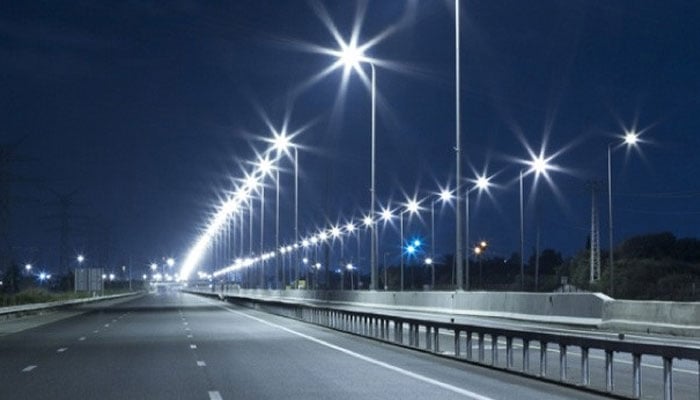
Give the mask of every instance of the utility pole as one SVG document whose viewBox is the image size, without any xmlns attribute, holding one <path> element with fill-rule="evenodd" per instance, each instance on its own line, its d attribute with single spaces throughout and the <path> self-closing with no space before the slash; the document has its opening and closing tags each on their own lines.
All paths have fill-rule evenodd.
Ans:
<svg viewBox="0 0 700 400">
<path fill-rule="evenodd" d="M 597 200 L 599 189 L 600 191 L 600 184 L 596 181 L 591 181 L 589 185 L 591 192 L 591 223 L 590 246 L 590 283 L 600 280 L 601 270 L 600 239 L 599 222 L 599 216 Z"/>
</svg>

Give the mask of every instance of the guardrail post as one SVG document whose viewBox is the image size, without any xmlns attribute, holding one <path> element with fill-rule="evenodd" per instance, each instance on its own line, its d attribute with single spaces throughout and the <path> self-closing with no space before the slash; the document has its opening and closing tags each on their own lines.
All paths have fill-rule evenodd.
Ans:
<svg viewBox="0 0 700 400">
<path fill-rule="evenodd" d="M 410 323 L 408 325 L 409 342 L 409 346 L 414 346 L 414 328 L 413 330 L 414 324 Z"/>
<path fill-rule="evenodd" d="M 506 337 L 506 365 L 507 369 L 512 369 L 513 365 L 513 347 L 512 343 L 513 341 L 512 337 Z"/>
<path fill-rule="evenodd" d="M 454 331 L 454 353 L 455 357 L 460 357 L 461 352 L 460 345 L 460 334 L 461 334 L 460 330 L 456 329 Z"/>
<path fill-rule="evenodd" d="M 589 349 L 585 347 L 581 347 L 581 383 L 585 386 L 589 386 L 590 384 L 589 356 Z"/>
<path fill-rule="evenodd" d="M 419 330 L 419 325 L 417 324 L 415 324 L 414 329 L 415 329 L 414 336 L 414 343 L 416 347 L 420 347 Z"/>
<path fill-rule="evenodd" d="M 402 330 L 401 323 L 394 321 L 394 341 L 398 343 L 401 343 L 400 332 Z"/>
<path fill-rule="evenodd" d="M 472 332 L 470 331 L 466 331 L 466 337 L 465 346 L 466 356 L 467 360 L 471 360 L 473 355 L 472 352 L 473 352 L 472 345 L 473 347 L 472 340 Z"/>
<path fill-rule="evenodd" d="M 542 341 L 540 343 L 540 376 L 543 377 L 547 376 L 547 343 Z"/>
<path fill-rule="evenodd" d="M 605 350 L 605 360 L 606 382 L 606 391 L 611 392 L 614 390 L 613 364 L 613 352 L 610 350 Z"/>
<path fill-rule="evenodd" d="M 633 397 L 637 398 L 641 398 L 642 381 L 641 374 L 641 354 L 632 354 L 633 362 Z"/>
<path fill-rule="evenodd" d="M 664 393 L 664 400 L 673 400 L 673 368 L 672 370 L 673 359 L 669 357 L 663 357 L 663 371 Z"/>
<path fill-rule="evenodd" d="M 481 331 L 478 334 L 478 361 L 482 363 L 484 362 L 484 335 Z"/>
<path fill-rule="evenodd" d="M 439 337 L 439 327 L 436 326 L 434 329 L 433 335 L 434 339 L 434 350 L 437 354 L 438 353 L 440 352 Z"/>
<path fill-rule="evenodd" d="M 386 323 L 385 319 L 381 318 L 380 319 L 381 328 L 380 331 L 380 335 L 381 339 L 386 339 L 386 336 L 385 331 L 386 333 L 385 327 Z"/>
<path fill-rule="evenodd" d="M 560 377 L 560 381 L 564 382 L 566 380 L 567 376 L 567 349 L 566 345 L 561 344 L 559 345 Z"/>
<path fill-rule="evenodd" d="M 491 347 L 492 358 L 491 362 L 494 367 L 498 364 L 498 335 L 492 333 L 491 336 L 491 341 L 492 349 Z"/>
<path fill-rule="evenodd" d="M 530 343 L 528 339 L 523 339 L 522 365 L 523 371 L 525 373 L 529 372 L 529 357 L 530 359 L 529 351 L 529 347 Z"/>
<path fill-rule="evenodd" d="M 430 325 L 426 325 L 426 349 L 428 350 L 432 350 L 432 342 L 431 331 L 431 327 Z"/>
</svg>

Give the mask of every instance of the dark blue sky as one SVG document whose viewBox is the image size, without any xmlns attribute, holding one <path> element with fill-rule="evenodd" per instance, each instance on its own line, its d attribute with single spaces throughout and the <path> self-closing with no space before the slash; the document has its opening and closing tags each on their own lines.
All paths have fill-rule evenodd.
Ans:
<svg viewBox="0 0 700 400">
<path fill-rule="evenodd" d="M 289 93 L 333 62 L 329 56 L 300 51 L 299 42 L 334 47 L 332 37 L 308 2 L 251 0 L 222 2 L 168 1 L 5 1 L 0 6 L 0 143 L 22 141 L 16 152 L 23 158 L 11 165 L 16 176 L 41 182 L 13 182 L 12 241 L 21 263 L 30 258 L 49 267 L 57 264 L 57 218 L 45 218 L 58 212 L 51 190 L 75 194 L 75 224 L 108 228 L 77 231 L 70 244 L 75 253 L 99 246 L 97 236 L 109 238 L 112 263 L 144 263 L 170 254 L 182 260 L 231 177 L 242 177 L 240 165 L 266 146 L 259 138 L 270 136 L 258 109 L 279 126 L 290 107 Z M 535 198 L 531 197 L 532 177 L 527 179 L 526 247 L 533 246 L 537 222 L 540 226 L 542 245 L 572 254 L 584 246 L 590 227 L 590 196 L 585 181 L 606 178 L 606 146 L 627 128 L 644 130 L 640 152 L 615 151 L 613 162 L 616 241 L 635 234 L 669 230 L 678 236 L 700 236 L 699 84 L 700 4 L 696 1 L 529 1 L 462 1 L 462 116 L 465 175 L 473 177 L 470 167 L 497 174 L 491 196 L 472 201 L 472 238 L 490 240 L 493 253 L 506 256 L 518 248 L 518 191 L 514 181 L 521 167 L 511 160 L 528 157 L 522 139 L 538 152 L 546 136 L 547 154 L 566 148 L 554 161 L 568 171 L 551 173 L 559 195 L 540 180 Z M 378 201 L 402 202 L 404 192 L 421 197 L 454 179 L 454 11 L 451 1 L 382 1 L 369 1 L 360 37 L 361 43 L 401 20 L 400 30 L 368 51 L 368 56 L 398 63 L 398 70 L 378 68 L 377 85 L 382 101 L 378 113 Z M 292 129 L 314 122 L 296 141 L 306 149 L 301 152 L 302 232 L 343 216 L 358 215 L 369 207 L 369 93 L 355 74 L 351 78 L 343 106 L 333 113 L 342 72 L 337 71 L 301 93 L 293 102 L 290 123 Z M 350 36 L 357 6 L 353 0 L 321 2 L 344 36 Z M 453 212 L 446 208 L 439 221 L 438 253 L 453 251 Z M 606 191 L 599 195 L 603 247 L 607 247 Z M 283 237 L 291 237 L 291 204 L 282 209 Z M 282 184 L 286 200 L 291 200 L 292 176 L 285 172 Z M 426 226 L 414 221 L 407 230 L 425 236 Z M 387 232 L 387 251 L 394 251 L 395 234 Z"/>
</svg>

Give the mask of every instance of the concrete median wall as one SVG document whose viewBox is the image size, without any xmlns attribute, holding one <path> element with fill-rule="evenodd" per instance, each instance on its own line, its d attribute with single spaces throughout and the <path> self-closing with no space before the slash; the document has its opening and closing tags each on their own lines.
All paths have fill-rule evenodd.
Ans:
<svg viewBox="0 0 700 400">
<path fill-rule="evenodd" d="M 599 293 L 535 293 L 513 292 L 393 292 L 288 290 L 282 291 L 247 289 L 240 289 L 233 286 L 209 289 L 229 295 L 268 299 L 272 298 L 288 301 L 298 301 L 326 305 L 405 311 L 440 313 L 452 315 L 490 317 L 597 328 L 618 332 L 637 332 L 700 337 L 700 302 L 676 302 L 616 300 Z"/>
<path fill-rule="evenodd" d="M 509 292 L 380 292 L 358 291 L 316 291 L 294 290 L 278 291 L 230 288 L 224 288 L 224 294 L 250 297 L 269 298 L 337 305 L 354 306 L 381 309 L 392 309 L 408 311 L 443 313 L 447 314 L 505 318 L 595 327 L 600 324 L 604 304 L 611 299 L 601 294 L 591 293 L 531 293 Z"/>
<path fill-rule="evenodd" d="M 601 328 L 610 330 L 639 332 L 685 336 L 700 336 L 700 302 L 639 301 L 615 300 L 606 303 L 603 309 Z"/>
</svg>

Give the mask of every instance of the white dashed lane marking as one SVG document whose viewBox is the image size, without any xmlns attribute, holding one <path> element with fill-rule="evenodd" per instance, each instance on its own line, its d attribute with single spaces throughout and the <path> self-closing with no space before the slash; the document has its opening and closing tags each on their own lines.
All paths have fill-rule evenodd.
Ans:
<svg viewBox="0 0 700 400">
<path fill-rule="evenodd" d="M 192 349 L 197 349 L 197 345 L 193 344 L 191 344 L 190 347 Z"/>
<path fill-rule="evenodd" d="M 82 341 L 86 340 L 86 337 L 82 336 L 84 337 L 81 337 L 77 340 Z"/>
<path fill-rule="evenodd" d="M 64 347 L 62 348 L 57 349 L 57 353 L 61 353 L 66 351 L 69 348 Z"/>
<path fill-rule="evenodd" d="M 223 399 L 219 392 L 217 391 L 210 391 L 208 392 L 210 400 L 223 400 Z"/>
<path fill-rule="evenodd" d="M 206 366 L 206 363 L 203 361 L 197 361 L 196 364 L 197 362 L 197 366 L 202 367 Z"/>
<path fill-rule="evenodd" d="M 100 330 L 94 330 L 93 333 L 95 333 L 95 334 L 100 332 L 98 331 Z"/>
<path fill-rule="evenodd" d="M 22 368 L 22 372 L 29 372 L 38 367 L 35 365 L 30 365 L 28 366 L 23 369 Z"/>
</svg>

